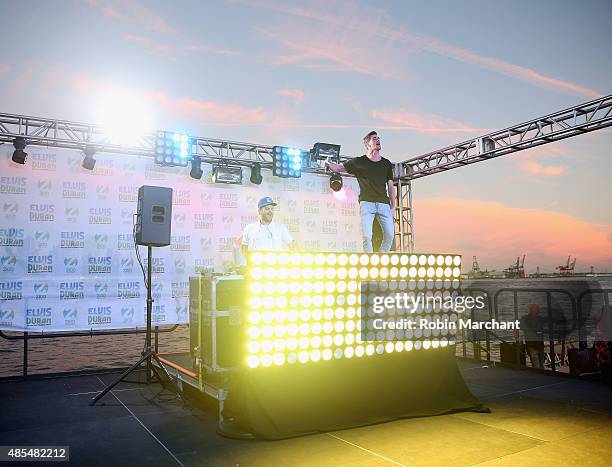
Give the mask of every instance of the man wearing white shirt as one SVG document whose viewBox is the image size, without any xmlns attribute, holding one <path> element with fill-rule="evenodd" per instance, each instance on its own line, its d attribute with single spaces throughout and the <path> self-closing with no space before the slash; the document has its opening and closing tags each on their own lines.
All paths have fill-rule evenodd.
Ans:
<svg viewBox="0 0 612 467">
<path fill-rule="evenodd" d="M 241 249 L 243 255 L 246 259 L 248 251 L 285 251 L 289 250 L 293 251 L 297 250 L 297 244 L 287 229 L 283 224 L 272 222 L 274 215 L 274 208 L 277 204 L 273 201 L 271 197 L 264 197 L 258 201 L 259 221 L 246 226 L 242 236 Z"/>
</svg>

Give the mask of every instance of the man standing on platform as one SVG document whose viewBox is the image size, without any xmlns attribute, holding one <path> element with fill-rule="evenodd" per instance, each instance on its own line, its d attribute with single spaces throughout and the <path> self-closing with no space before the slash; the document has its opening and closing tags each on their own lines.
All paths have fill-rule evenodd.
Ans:
<svg viewBox="0 0 612 467">
<path fill-rule="evenodd" d="M 260 199 L 258 203 L 259 221 L 245 226 L 242 237 L 241 246 L 242 255 L 246 258 L 248 251 L 284 251 L 289 250 L 294 251 L 298 249 L 297 244 L 287 229 L 283 224 L 276 223 L 272 221 L 274 216 L 274 207 L 277 206 L 271 197 L 265 197 Z"/>
<path fill-rule="evenodd" d="M 363 139 L 367 150 L 367 154 L 340 164 L 330 162 L 326 162 L 326 166 L 333 172 L 346 172 L 356 176 L 360 189 L 359 200 L 362 229 L 363 247 L 364 252 L 369 253 L 373 252 L 372 239 L 372 230 L 373 220 L 377 219 L 382 229 L 383 237 L 380 252 L 386 252 L 390 251 L 394 235 L 394 215 L 396 203 L 395 189 L 393 183 L 393 167 L 391 162 L 380 155 L 381 143 L 376 131 L 370 131 Z"/>
</svg>

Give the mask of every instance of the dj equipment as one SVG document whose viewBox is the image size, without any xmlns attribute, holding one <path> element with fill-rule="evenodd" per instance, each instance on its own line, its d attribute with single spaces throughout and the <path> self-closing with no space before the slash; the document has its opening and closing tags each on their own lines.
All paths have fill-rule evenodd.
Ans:
<svg viewBox="0 0 612 467">
<path fill-rule="evenodd" d="M 202 275 L 189 278 L 189 290 L 190 351 L 194 362 L 194 367 L 200 371 L 211 372 L 222 372 L 238 366 L 242 355 L 244 342 L 242 312 L 244 308 L 244 281 L 243 276 L 233 275 L 224 276 L 220 275 Z"/>
<path fill-rule="evenodd" d="M 172 188 L 145 185 L 140 187 L 138 193 L 137 216 L 137 222 L 135 228 L 135 241 L 139 245 L 160 247 L 170 245 L 171 239 L 172 197 Z"/>
</svg>

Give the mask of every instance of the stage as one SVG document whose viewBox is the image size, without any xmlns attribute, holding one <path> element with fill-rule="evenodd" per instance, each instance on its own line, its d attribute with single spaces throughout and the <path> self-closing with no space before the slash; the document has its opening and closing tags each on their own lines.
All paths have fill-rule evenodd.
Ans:
<svg viewBox="0 0 612 467">
<path fill-rule="evenodd" d="M 1 434 L 4 445 L 70 445 L 70 459 L 76 465 L 187 465 L 191 466 L 280 465 L 472 465 L 484 463 L 491 465 L 554 465 L 575 464 L 604 465 L 609 461 L 609 440 L 612 435 L 612 387 L 526 370 L 513 370 L 499 367 L 483 368 L 471 362 L 459 362 L 460 371 L 470 390 L 492 409 L 492 413 L 461 413 L 432 417 L 405 419 L 387 423 L 278 441 L 240 441 L 223 438 L 217 434 L 217 406 L 210 397 L 207 404 L 190 395 L 187 406 L 156 384 L 148 386 L 124 382 L 95 408 L 88 405 L 92 396 L 116 377 L 116 373 L 97 374 L 26 380 L 3 380 L 0 384 L 0 397 L 3 416 Z"/>
</svg>

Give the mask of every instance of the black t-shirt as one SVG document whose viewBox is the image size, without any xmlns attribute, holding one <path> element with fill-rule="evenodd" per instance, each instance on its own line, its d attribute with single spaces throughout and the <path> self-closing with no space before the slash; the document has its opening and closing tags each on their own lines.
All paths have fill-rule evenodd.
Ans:
<svg viewBox="0 0 612 467">
<path fill-rule="evenodd" d="M 365 154 L 363 156 L 342 162 L 347 172 L 356 176 L 360 188 L 359 201 L 379 202 L 391 204 L 387 193 L 387 181 L 393 179 L 393 174 L 392 163 L 387 159 L 382 157 L 380 161 L 375 162 L 370 160 Z"/>
</svg>

